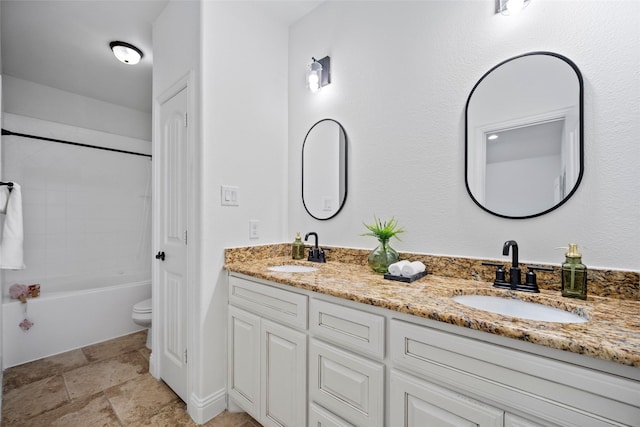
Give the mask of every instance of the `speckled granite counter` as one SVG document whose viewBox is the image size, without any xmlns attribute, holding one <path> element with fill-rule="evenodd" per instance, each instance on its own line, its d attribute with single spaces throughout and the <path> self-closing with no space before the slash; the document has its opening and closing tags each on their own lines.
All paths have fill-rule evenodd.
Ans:
<svg viewBox="0 0 640 427">
<path fill-rule="evenodd" d="M 530 294 L 493 288 L 490 282 L 440 276 L 431 274 L 410 284 L 387 280 L 373 272 L 359 261 L 353 263 L 329 261 L 325 264 L 310 263 L 305 261 L 292 261 L 290 257 L 281 256 L 283 251 L 276 249 L 266 251 L 261 258 L 249 251 L 247 256 L 227 256 L 225 268 L 231 271 L 307 290 L 481 331 L 615 362 L 640 368 L 640 301 L 589 295 L 586 301 L 564 298 L 555 290 L 542 289 L 540 294 Z M 572 324 L 543 322 L 512 318 L 475 309 L 454 302 L 450 297 L 467 294 L 507 296 L 567 310 L 588 318 L 589 322 Z M 266 267 L 293 263 L 317 267 L 318 271 L 305 273 L 283 273 L 270 271 Z"/>
</svg>

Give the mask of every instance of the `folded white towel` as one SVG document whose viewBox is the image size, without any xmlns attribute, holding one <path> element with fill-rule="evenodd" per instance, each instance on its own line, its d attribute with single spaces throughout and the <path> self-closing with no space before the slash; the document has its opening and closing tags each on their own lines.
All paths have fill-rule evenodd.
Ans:
<svg viewBox="0 0 640 427">
<path fill-rule="evenodd" d="M 402 267 L 402 276 L 406 277 L 410 277 L 422 272 L 426 270 L 425 266 L 422 262 L 418 261 L 414 261 L 408 264 L 407 264 Z"/>
<path fill-rule="evenodd" d="M 404 260 L 391 264 L 388 268 L 388 272 L 392 275 L 396 276 L 400 276 L 402 272 L 402 267 L 410 263 L 408 260 Z"/>
<path fill-rule="evenodd" d="M 2 236 L 0 242 L 0 269 L 25 269 L 23 258 L 23 242 L 24 238 L 23 231 L 22 199 L 20 186 L 14 182 L 13 189 L 8 197 L 6 209 L 6 214 L 2 231 Z"/>
</svg>

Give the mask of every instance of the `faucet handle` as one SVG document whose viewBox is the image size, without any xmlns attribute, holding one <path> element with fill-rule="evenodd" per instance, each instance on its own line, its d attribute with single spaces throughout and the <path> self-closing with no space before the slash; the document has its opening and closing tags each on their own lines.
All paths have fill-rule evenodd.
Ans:
<svg viewBox="0 0 640 427">
<path fill-rule="evenodd" d="M 553 269 L 549 267 L 537 266 L 527 266 L 529 270 L 525 275 L 526 279 L 524 284 L 519 285 L 516 289 L 522 291 L 536 293 L 540 293 L 537 283 L 537 278 L 535 272 L 536 270 L 543 271 L 553 271 Z"/>
<path fill-rule="evenodd" d="M 506 289 L 510 289 L 511 285 L 506 281 L 506 273 L 504 269 L 504 264 L 487 262 L 483 262 L 482 265 L 487 266 L 496 267 L 496 273 L 494 282 L 493 286 L 499 288 Z"/>
</svg>

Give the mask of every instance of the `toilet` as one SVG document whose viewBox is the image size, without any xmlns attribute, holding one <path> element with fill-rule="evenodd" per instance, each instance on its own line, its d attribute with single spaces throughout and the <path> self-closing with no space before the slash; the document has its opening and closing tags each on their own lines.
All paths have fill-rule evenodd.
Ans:
<svg viewBox="0 0 640 427">
<path fill-rule="evenodd" d="M 152 348 L 152 331 L 151 327 L 152 319 L 152 299 L 150 298 L 137 303 L 133 307 L 132 314 L 132 318 L 133 322 L 141 326 L 148 328 L 146 347 L 150 349 Z"/>
</svg>

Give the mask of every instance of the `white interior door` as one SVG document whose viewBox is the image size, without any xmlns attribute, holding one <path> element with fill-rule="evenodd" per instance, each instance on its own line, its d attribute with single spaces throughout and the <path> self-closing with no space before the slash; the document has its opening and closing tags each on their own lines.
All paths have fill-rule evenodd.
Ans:
<svg viewBox="0 0 640 427">
<path fill-rule="evenodd" d="M 157 152 L 153 155 L 160 165 L 157 194 L 159 210 L 157 216 L 159 228 L 157 255 L 159 266 L 158 279 L 159 303 L 155 305 L 161 311 L 153 318 L 158 319 L 160 329 L 156 335 L 160 339 L 154 350 L 159 352 L 159 375 L 186 403 L 187 391 L 187 247 L 188 242 L 187 227 L 187 142 L 187 89 L 185 88 L 160 105 L 160 120 Z"/>
</svg>

